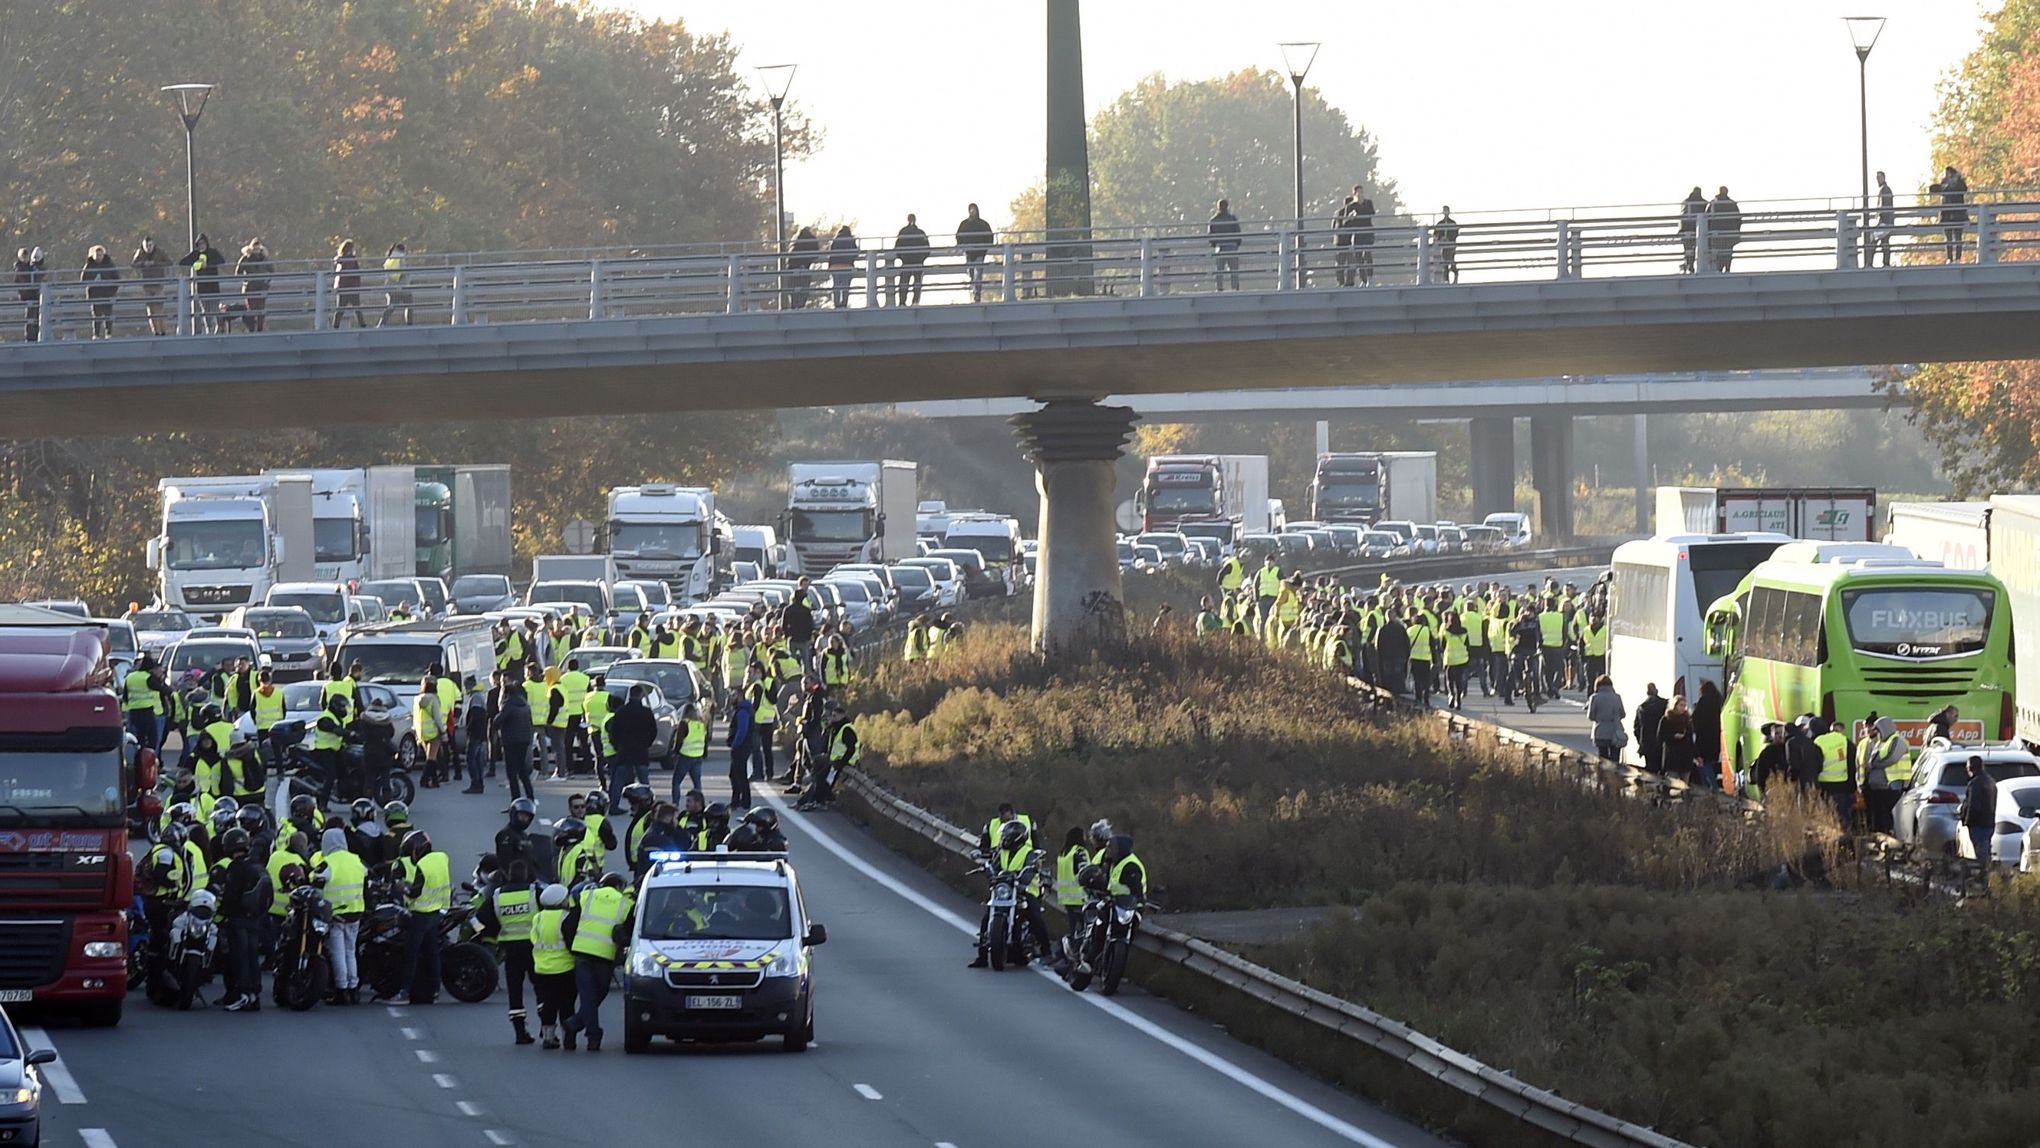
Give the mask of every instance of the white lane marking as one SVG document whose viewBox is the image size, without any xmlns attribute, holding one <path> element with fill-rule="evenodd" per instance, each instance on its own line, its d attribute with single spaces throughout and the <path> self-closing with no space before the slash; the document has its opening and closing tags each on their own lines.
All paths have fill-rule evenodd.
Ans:
<svg viewBox="0 0 2040 1148">
<path fill-rule="evenodd" d="M 414 1050 L 414 1054 L 420 1062 L 429 1064 L 438 1062 L 441 1058 L 437 1052 L 429 1050 L 420 1049 Z"/>
<path fill-rule="evenodd" d="M 514 1143 L 510 1136 L 498 1130 L 491 1129 L 485 1130 L 484 1135 L 492 1145 L 501 1146 L 506 1146 Z"/>
<path fill-rule="evenodd" d="M 60 1060 L 41 1066 L 39 1070 L 44 1081 L 55 1093 L 59 1102 L 63 1104 L 82 1104 L 87 1102 L 87 1098 L 64 1063 Z M 56 1047 L 43 1028 L 30 1026 L 21 1028 L 19 1032 L 29 1049 L 48 1048 L 55 1051 Z"/>
<path fill-rule="evenodd" d="M 390 1017 L 395 1018 L 401 1018 L 407 1015 L 407 1010 L 403 1008 L 395 1006 L 387 1006 L 387 1012 Z"/>
<path fill-rule="evenodd" d="M 875 1101 L 883 1099 L 882 1094 L 870 1085 L 862 1083 L 855 1083 L 852 1088 L 866 1099 Z"/>
<path fill-rule="evenodd" d="M 436 1073 L 431 1076 L 438 1088 L 445 1089 L 452 1089 L 457 1087 L 457 1080 L 449 1074 L 441 1073 Z"/>
<path fill-rule="evenodd" d="M 1110 1016 L 1346 1140 L 1370 1148 L 1397 1148 L 1394 1142 L 1382 1138 L 1341 1119 L 1220 1056 L 1137 1015 L 1112 1000 L 1086 993 L 1072 994 Z M 828 833 L 817 828 L 811 819 L 793 815 L 781 800 L 767 796 L 767 801 L 798 822 L 800 828 L 831 854 L 876 883 L 967 935 L 976 936 L 976 924 L 941 906 L 862 859 Z M 1036 968 L 1041 975 L 1061 983 L 1050 970 Z"/>
<path fill-rule="evenodd" d="M 79 1133 L 86 1148 L 118 1148 L 113 1136 L 105 1129 L 99 1128 L 80 1128 Z"/>
<path fill-rule="evenodd" d="M 958 1148 L 953 1142 L 944 1142 L 937 1142 L 934 1146 L 934 1148 Z"/>
<path fill-rule="evenodd" d="M 415 1041 L 420 1039 L 422 1031 L 414 1027 L 402 1027 L 400 1030 L 405 1039 Z"/>
<path fill-rule="evenodd" d="M 474 1102 L 466 1100 L 456 1101 L 456 1107 L 463 1115 L 471 1117 L 478 1117 L 482 1115 L 482 1108 Z"/>
</svg>

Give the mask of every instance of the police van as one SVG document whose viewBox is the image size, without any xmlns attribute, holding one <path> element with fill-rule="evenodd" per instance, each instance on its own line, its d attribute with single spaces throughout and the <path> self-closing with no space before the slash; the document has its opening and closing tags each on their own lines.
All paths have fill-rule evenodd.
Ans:
<svg viewBox="0 0 2040 1148">
<path fill-rule="evenodd" d="M 658 851 L 651 854 L 652 866 L 639 891 L 628 958 L 623 1038 L 627 1054 L 647 1051 L 654 1036 L 708 1043 L 752 1041 L 777 1034 L 786 1052 L 803 1052 L 815 1038 L 812 950 L 827 940 L 826 928 L 808 918 L 794 869 L 782 853 L 690 853 Z"/>
</svg>

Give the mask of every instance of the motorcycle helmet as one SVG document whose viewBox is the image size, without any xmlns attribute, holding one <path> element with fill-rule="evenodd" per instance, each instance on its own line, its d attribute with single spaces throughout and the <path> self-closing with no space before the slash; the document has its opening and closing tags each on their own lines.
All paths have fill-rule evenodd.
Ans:
<svg viewBox="0 0 2040 1148">
<path fill-rule="evenodd" d="M 252 835 L 262 831 L 267 828 L 267 818 L 264 810 L 259 806 L 251 803 L 240 807 L 235 813 L 235 821 L 240 827 L 245 829 Z"/>
<path fill-rule="evenodd" d="M 641 813 L 650 810 L 656 803 L 655 793 L 647 783 L 634 783 L 624 788 L 623 795 L 633 813 Z"/>
<path fill-rule="evenodd" d="M 211 832 L 216 836 L 223 833 L 233 824 L 235 809 L 228 805 L 231 799 L 223 799 L 213 809 L 210 819 Z"/>
<path fill-rule="evenodd" d="M 195 823 L 197 819 L 194 805 L 188 802 L 178 802 L 168 807 L 168 823 L 182 826 L 188 826 Z"/>
<path fill-rule="evenodd" d="M 492 852 L 481 855 L 475 870 L 475 876 L 478 882 L 487 882 L 495 880 L 500 874 L 502 867 L 499 858 Z"/>
<path fill-rule="evenodd" d="M 1008 850 L 1019 848 L 1027 839 L 1028 831 L 1025 825 L 1017 821 L 1003 823 L 997 840 L 1000 848 Z"/>
<path fill-rule="evenodd" d="M 244 852 L 250 848 L 250 837 L 246 830 L 236 827 L 226 829 L 219 842 L 222 855 L 232 856 L 237 852 Z"/>
<path fill-rule="evenodd" d="M 727 805 L 722 802 L 715 802 L 708 805 L 704 811 L 705 818 L 712 824 L 722 826 L 728 826 L 729 811 Z"/>
<path fill-rule="evenodd" d="M 350 813 L 356 824 L 375 821 L 378 811 L 378 807 L 372 799 L 362 797 L 354 800 L 350 805 Z"/>
<path fill-rule="evenodd" d="M 1109 819 L 1101 818 L 1090 827 L 1089 834 L 1093 849 L 1101 849 L 1105 847 L 1114 831 Z"/>
<path fill-rule="evenodd" d="M 433 849 L 431 840 L 424 830 L 412 830 L 402 838 L 402 854 L 415 858 L 429 852 Z"/>
<path fill-rule="evenodd" d="M 391 801 L 384 806 L 382 811 L 384 824 L 392 829 L 408 826 L 410 822 L 408 806 L 403 801 Z"/>
<path fill-rule="evenodd" d="M 188 833 L 184 824 L 173 820 L 162 828 L 160 835 L 160 843 L 180 850 L 188 838 Z"/>
<path fill-rule="evenodd" d="M 290 863 L 281 867 L 278 873 L 279 882 L 284 890 L 294 890 L 307 884 L 307 870 L 305 866 L 294 863 Z"/>
<path fill-rule="evenodd" d="M 1086 889 L 1100 891 L 1106 890 L 1109 886 L 1109 875 L 1103 866 L 1095 864 L 1087 864 L 1079 869 L 1077 876 L 1079 885 Z"/>
<path fill-rule="evenodd" d="M 608 799 L 605 793 L 599 790 L 589 792 L 585 800 L 586 813 L 598 815 L 605 815 L 608 811 Z"/>
<path fill-rule="evenodd" d="M 288 807 L 288 816 L 291 821 L 300 821 L 313 817 L 317 810 L 317 799 L 310 794 L 297 794 L 291 798 Z"/>
<path fill-rule="evenodd" d="M 749 810 L 743 819 L 744 823 L 756 826 L 761 834 L 768 834 L 778 827 L 778 816 L 775 810 L 765 806 L 758 806 Z"/>
<path fill-rule="evenodd" d="M 195 919 L 201 921 L 210 921 L 214 914 L 217 906 L 216 896 L 208 890 L 202 889 L 192 893 L 188 905 L 187 912 Z"/>
<path fill-rule="evenodd" d="M 555 846 L 563 849 L 579 843 L 585 838 L 586 826 L 582 820 L 570 817 L 562 819 L 555 823 L 552 836 Z"/>
<path fill-rule="evenodd" d="M 725 842 L 728 849 L 733 852 L 757 851 L 762 847 L 763 841 L 762 836 L 756 826 L 748 822 L 743 822 L 730 832 Z"/>
<path fill-rule="evenodd" d="M 289 900 L 290 904 L 301 909 L 307 909 L 321 901 L 322 895 L 317 887 L 313 885 L 307 884 L 290 889 Z M 292 867 L 286 867 L 286 871 Z"/>
<path fill-rule="evenodd" d="M 506 811 L 520 829 L 529 829 L 536 819 L 537 809 L 536 801 L 528 797 L 515 799 Z"/>
<path fill-rule="evenodd" d="M 200 726 L 210 726 L 223 720 L 223 713 L 219 705 L 208 703 L 196 709 L 195 723 Z"/>
<path fill-rule="evenodd" d="M 568 897 L 567 889 L 563 885 L 556 883 L 546 885 L 540 892 L 538 901 L 541 908 L 550 909 L 560 908 L 566 904 Z"/>
<path fill-rule="evenodd" d="M 610 872 L 603 875 L 599 883 L 601 887 L 621 891 L 628 890 L 628 883 L 620 873 Z"/>
</svg>

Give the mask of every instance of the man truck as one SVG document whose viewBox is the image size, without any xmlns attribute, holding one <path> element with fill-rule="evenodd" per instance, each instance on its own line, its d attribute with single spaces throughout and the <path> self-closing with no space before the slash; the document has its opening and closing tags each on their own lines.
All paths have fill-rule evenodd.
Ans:
<svg viewBox="0 0 2040 1148">
<path fill-rule="evenodd" d="M 314 548 L 313 482 L 303 473 L 275 475 L 166 478 L 159 482 L 160 529 L 147 545 L 146 559 L 158 578 L 158 597 L 164 605 L 213 622 L 239 606 L 261 603 L 274 582 L 311 580 Z"/>
<path fill-rule="evenodd" d="M 1310 492 L 1311 518 L 1319 522 L 1371 525 L 1384 519 L 1428 523 L 1437 518 L 1437 452 L 1390 451 L 1386 452 L 1326 453 L 1319 455 Z"/>
<path fill-rule="evenodd" d="M 618 577 L 628 580 L 653 580 L 666 583 L 680 604 L 690 604 L 713 596 L 726 584 L 733 546 L 731 522 L 717 510 L 714 490 L 704 487 L 681 487 L 668 484 L 614 487 L 607 494 L 608 553 L 614 558 Z"/>
<path fill-rule="evenodd" d="M 792 463 L 788 475 L 788 506 L 781 523 L 783 535 L 796 552 L 802 573 L 817 578 L 845 563 L 886 563 L 915 556 L 918 501 L 918 468 L 915 462 L 885 460 Z"/>
</svg>

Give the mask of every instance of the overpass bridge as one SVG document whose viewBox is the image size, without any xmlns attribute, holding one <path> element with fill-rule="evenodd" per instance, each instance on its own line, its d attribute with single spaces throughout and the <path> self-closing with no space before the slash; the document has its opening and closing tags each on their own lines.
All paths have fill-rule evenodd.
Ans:
<svg viewBox="0 0 2040 1148">
<path fill-rule="evenodd" d="M 1934 247 L 1902 244 L 1900 266 L 1859 268 L 1865 237 L 1850 210 L 1791 206 L 1743 211 L 1732 247 L 1700 220 L 1695 273 L 1679 273 L 1687 239 L 1670 216 L 1465 221 L 1449 247 L 1422 221 L 1374 228 L 1364 268 L 1330 229 L 1250 229 L 1215 254 L 1210 236 L 1165 229 L 1088 241 L 1009 239 L 973 266 L 949 248 L 922 270 L 951 285 L 932 303 L 896 296 L 910 270 L 880 249 L 843 255 L 844 268 L 800 267 L 783 254 L 742 250 L 644 252 L 635 257 L 450 259 L 365 288 L 402 291 L 382 329 L 331 329 L 342 304 L 320 268 L 278 269 L 258 295 L 269 329 L 253 334 L 208 334 L 220 317 L 181 279 L 167 301 L 178 335 L 92 339 L 83 284 L 43 282 L 32 302 L 45 341 L 0 347 L 0 433 L 25 436 L 281 426 L 1025 397 L 1050 404 L 1013 420 L 1043 473 L 1043 617 L 1081 620 L 1097 593 L 1117 594 L 1109 463 L 1131 432 L 1135 411 L 1097 403 L 1098 396 L 1447 382 L 1463 380 L 2040 357 L 2040 203 L 1983 203 L 1955 263 L 1932 262 Z M 1570 411 L 1533 415 L 1532 452 L 1548 523 L 1569 524 Z M 1900 208 L 1899 240 L 1938 229 L 1935 208 Z M 1495 447 L 1497 421 L 1475 431 L 1476 454 Z M 839 307 L 811 308 L 821 274 Z M 1078 563 L 1050 560 L 1057 541 Z"/>
</svg>

